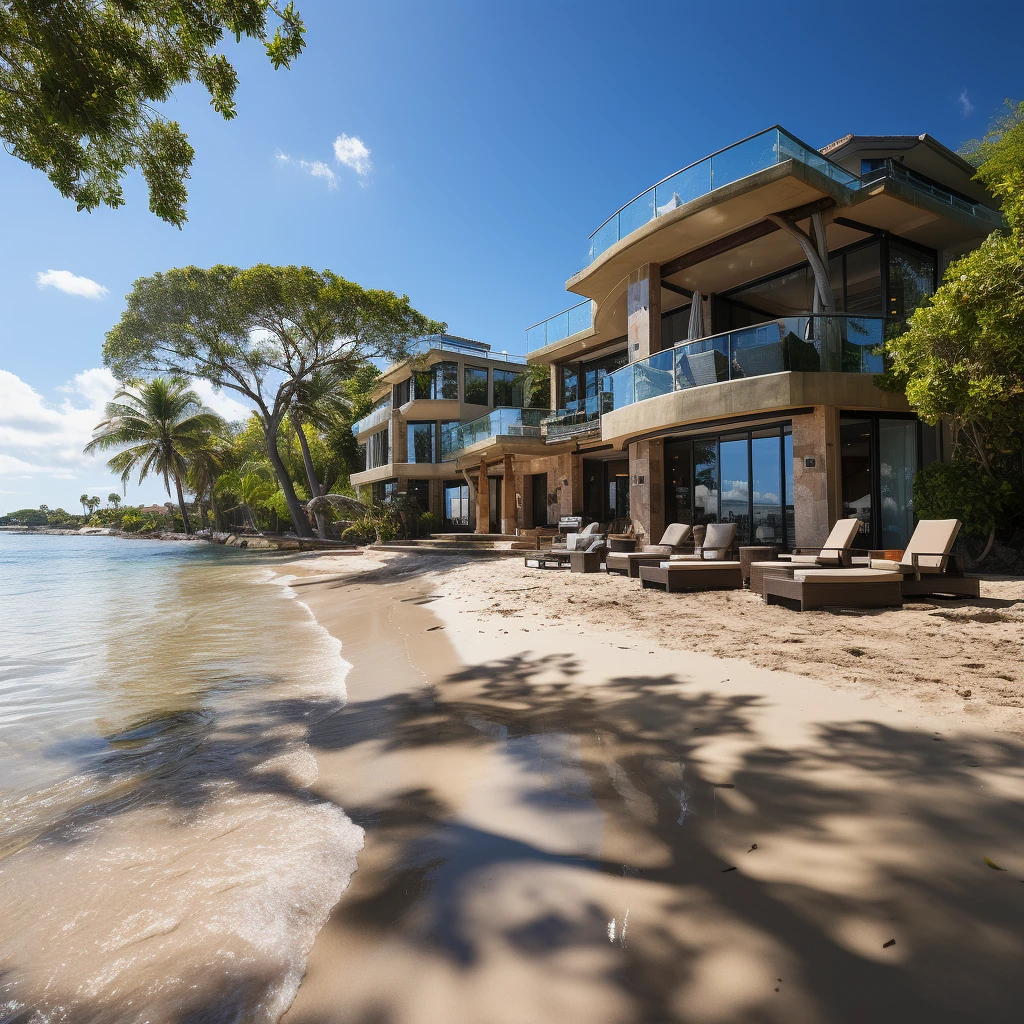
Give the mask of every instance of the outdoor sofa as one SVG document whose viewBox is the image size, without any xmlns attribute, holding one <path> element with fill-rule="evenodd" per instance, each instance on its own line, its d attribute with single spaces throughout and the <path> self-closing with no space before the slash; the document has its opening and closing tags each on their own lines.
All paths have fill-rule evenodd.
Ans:
<svg viewBox="0 0 1024 1024">
<path fill-rule="evenodd" d="M 645 545 L 640 551 L 630 552 L 609 551 L 605 560 L 607 571 L 622 573 L 632 578 L 638 578 L 640 566 L 657 564 L 679 550 L 688 540 L 691 530 L 690 525 L 674 523 L 668 526 L 663 535 L 659 544 Z"/>
</svg>

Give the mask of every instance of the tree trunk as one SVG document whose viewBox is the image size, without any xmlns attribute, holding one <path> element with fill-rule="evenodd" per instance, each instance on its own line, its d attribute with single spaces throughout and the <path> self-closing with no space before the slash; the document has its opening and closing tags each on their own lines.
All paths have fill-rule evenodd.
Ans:
<svg viewBox="0 0 1024 1024">
<path fill-rule="evenodd" d="M 265 442 L 269 459 L 287 503 L 296 535 L 302 537 L 311 537 L 312 533 L 308 519 L 296 495 L 290 478 L 277 447 L 277 423 L 264 421 Z M 269 429 L 272 424 L 273 430 Z"/>
<path fill-rule="evenodd" d="M 175 474 L 175 481 L 178 505 L 182 515 L 185 535 L 192 535 L 192 530 L 185 504 L 183 491 L 181 485 L 180 479 Z"/>
<path fill-rule="evenodd" d="M 219 532 L 223 532 L 222 527 L 222 519 L 220 511 L 216 501 L 215 487 L 211 485 L 210 490 L 210 505 L 214 531 Z"/>
<path fill-rule="evenodd" d="M 312 461 L 307 439 L 302 428 L 302 422 L 292 413 L 292 422 L 300 443 L 311 498 L 319 496 L 321 490 Z M 322 514 L 316 512 L 315 517 L 317 525 L 317 533 L 321 540 L 326 538 L 325 518 Z"/>
</svg>

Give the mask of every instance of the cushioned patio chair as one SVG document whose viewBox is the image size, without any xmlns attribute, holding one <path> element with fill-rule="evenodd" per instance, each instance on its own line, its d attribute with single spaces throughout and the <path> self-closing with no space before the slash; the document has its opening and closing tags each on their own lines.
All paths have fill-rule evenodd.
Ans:
<svg viewBox="0 0 1024 1024">
<path fill-rule="evenodd" d="M 644 565 L 656 565 L 662 560 L 678 552 L 688 539 L 691 531 L 690 525 L 674 523 L 668 526 L 663 535 L 659 544 L 650 544 L 635 552 L 625 552 L 613 551 L 608 553 L 605 562 L 607 571 L 622 573 L 632 578 L 638 578 L 640 567 Z"/>
<path fill-rule="evenodd" d="M 737 523 L 712 523 L 707 525 L 704 542 L 699 552 L 672 555 L 670 561 L 698 561 L 727 560 L 733 546 L 737 529 Z"/>
<path fill-rule="evenodd" d="M 945 520 L 920 520 L 900 561 L 876 558 L 869 558 L 869 566 L 874 569 L 887 570 L 902 573 L 902 591 L 904 597 L 938 595 L 980 597 L 979 578 L 966 576 L 963 557 L 949 553 L 963 524 L 958 519 Z"/>
<path fill-rule="evenodd" d="M 838 567 L 851 566 L 852 546 L 860 527 L 860 520 L 856 518 L 837 520 L 823 546 L 819 548 L 795 548 L 790 554 L 779 554 L 779 560 L 800 564 Z"/>
</svg>

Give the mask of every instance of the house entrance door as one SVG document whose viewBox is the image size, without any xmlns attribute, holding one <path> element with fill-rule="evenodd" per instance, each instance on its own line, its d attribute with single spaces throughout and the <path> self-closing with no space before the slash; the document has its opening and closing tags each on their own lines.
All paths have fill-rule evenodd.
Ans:
<svg viewBox="0 0 1024 1024">
<path fill-rule="evenodd" d="M 548 473 L 538 473 L 531 476 L 532 487 L 532 519 L 534 528 L 548 526 L 547 512 Z"/>
</svg>

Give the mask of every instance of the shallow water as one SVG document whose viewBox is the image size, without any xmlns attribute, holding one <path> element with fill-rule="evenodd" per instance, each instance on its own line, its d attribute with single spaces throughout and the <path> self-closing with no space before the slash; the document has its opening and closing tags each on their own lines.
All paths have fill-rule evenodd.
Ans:
<svg viewBox="0 0 1024 1024">
<path fill-rule="evenodd" d="M 351 876 L 363 834 L 336 805 L 309 796 L 318 770 L 304 739 L 310 725 L 345 702 L 345 664 L 336 643 L 274 574 L 270 557 L 205 545 L 94 538 L 0 536 L 0 1020 L 275 1021 L 294 996 L 314 936 Z"/>
</svg>

